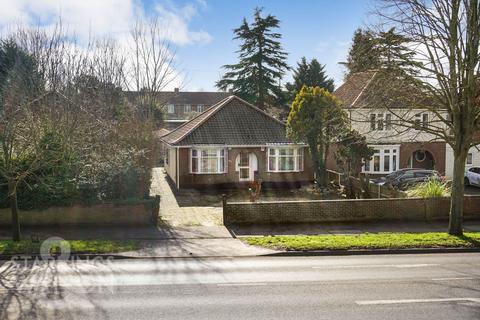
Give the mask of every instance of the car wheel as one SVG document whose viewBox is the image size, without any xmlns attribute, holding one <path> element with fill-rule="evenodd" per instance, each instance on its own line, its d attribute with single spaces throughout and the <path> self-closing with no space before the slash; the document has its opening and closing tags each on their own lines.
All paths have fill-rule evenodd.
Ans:
<svg viewBox="0 0 480 320">
<path fill-rule="evenodd" d="M 466 186 L 470 186 L 470 182 L 468 178 L 466 176 L 464 179 L 464 185 Z"/>
</svg>

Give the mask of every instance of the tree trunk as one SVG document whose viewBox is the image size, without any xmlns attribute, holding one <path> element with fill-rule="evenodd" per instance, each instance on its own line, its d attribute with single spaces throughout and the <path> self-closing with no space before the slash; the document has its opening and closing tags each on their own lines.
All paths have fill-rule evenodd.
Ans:
<svg viewBox="0 0 480 320">
<path fill-rule="evenodd" d="M 8 194 L 11 212 L 12 228 L 12 238 L 15 242 L 20 240 L 20 226 L 18 210 L 17 195 L 17 189 L 14 181 L 9 181 L 8 184 Z"/>
<path fill-rule="evenodd" d="M 464 180 L 465 164 L 467 152 L 457 152 L 457 150 L 454 150 L 455 155 L 454 162 L 454 166 L 453 179 L 451 189 L 451 200 L 450 207 L 449 224 L 448 233 L 452 235 L 463 235 L 463 214 L 464 192 Z"/>
</svg>

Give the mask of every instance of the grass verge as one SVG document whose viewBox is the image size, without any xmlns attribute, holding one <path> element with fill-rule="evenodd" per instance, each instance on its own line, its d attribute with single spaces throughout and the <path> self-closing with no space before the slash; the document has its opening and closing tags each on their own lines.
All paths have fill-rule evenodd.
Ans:
<svg viewBox="0 0 480 320">
<path fill-rule="evenodd" d="M 453 236 L 446 233 L 380 233 L 372 234 L 368 233 L 357 235 L 320 235 L 308 236 L 304 235 L 296 236 L 278 236 L 256 237 L 249 237 L 243 238 L 249 244 L 274 249 L 293 251 L 320 250 L 336 250 L 359 249 L 393 249 L 416 248 L 430 248 L 473 247 L 480 247 L 480 232 L 473 232 L 471 233 L 466 233 L 462 236 Z"/>
<path fill-rule="evenodd" d="M 136 250 L 138 247 L 138 241 L 131 240 L 125 241 L 97 240 L 63 240 L 70 245 L 71 254 L 78 253 L 86 253 L 93 254 L 112 253 Z M 10 240 L 0 240 L 0 254 L 6 254 L 10 255 L 19 254 L 39 254 L 40 250 L 41 242 L 33 242 L 30 240 L 22 240 L 17 242 Z M 61 251 L 59 247 L 54 247 L 52 251 L 57 253 Z"/>
</svg>

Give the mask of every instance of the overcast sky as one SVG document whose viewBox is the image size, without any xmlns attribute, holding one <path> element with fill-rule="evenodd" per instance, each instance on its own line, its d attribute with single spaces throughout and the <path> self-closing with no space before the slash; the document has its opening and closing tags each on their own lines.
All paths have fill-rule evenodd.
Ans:
<svg viewBox="0 0 480 320">
<path fill-rule="evenodd" d="M 263 7 L 265 14 L 269 13 L 275 15 L 281 22 L 282 43 L 289 56 L 289 64 L 294 66 L 300 57 L 317 58 L 322 64 L 326 64 L 328 73 L 338 86 L 343 81 L 343 68 L 337 62 L 344 61 L 354 29 L 367 23 L 373 0 L 174 0 L 4 0 L 0 0 L 0 31 L 4 33 L 13 25 L 20 24 L 47 27 L 56 23 L 60 15 L 63 24 L 76 34 L 81 41 L 86 41 L 91 34 L 97 37 L 107 36 L 118 39 L 128 36 L 129 28 L 137 16 L 157 16 L 169 29 L 168 38 L 175 44 L 178 69 L 183 78 L 182 82 L 185 90 L 215 90 L 214 82 L 222 76 L 221 65 L 237 62 L 236 52 L 239 43 L 232 40 L 233 34 L 232 29 L 238 27 L 245 16 L 250 20 L 255 6 Z M 283 81 L 290 80 L 290 73 Z"/>
</svg>

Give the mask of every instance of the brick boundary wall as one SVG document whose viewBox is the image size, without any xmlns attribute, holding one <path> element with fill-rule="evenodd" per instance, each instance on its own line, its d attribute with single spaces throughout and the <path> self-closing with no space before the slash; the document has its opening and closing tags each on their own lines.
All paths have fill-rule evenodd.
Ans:
<svg viewBox="0 0 480 320">
<path fill-rule="evenodd" d="M 81 225 L 94 226 L 92 225 L 109 226 L 146 226 L 156 224 L 157 220 L 160 197 L 156 197 L 135 203 L 105 203 L 88 206 L 76 205 L 69 207 L 52 207 L 40 210 L 19 211 L 20 224 L 23 226 L 58 226 Z M 11 213 L 9 208 L 4 209 L 0 209 L 0 226 L 11 226 Z"/>
<path fill-rule="evenodd" d="M 225 225 L 238 224 L 280 224 L 303 223 L 354 222 L 388 220 L 419 221 L 448 219 L 450 198 L 431 198 L 427 199 L 417 198 L 397 198 L 395 199 L 359 199 L 337 200 L 289 201 L 261 202 L 229 202 L 224 199 L 223 204 L 223 217 Z M 469 219 L 480 219 L 480 196 L 464 196 L 464 218 Z"/>
</svg>

